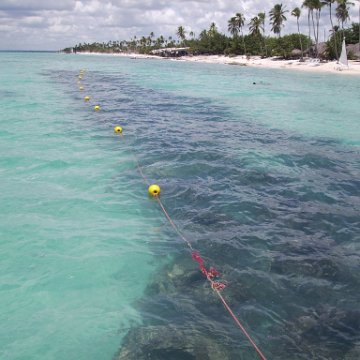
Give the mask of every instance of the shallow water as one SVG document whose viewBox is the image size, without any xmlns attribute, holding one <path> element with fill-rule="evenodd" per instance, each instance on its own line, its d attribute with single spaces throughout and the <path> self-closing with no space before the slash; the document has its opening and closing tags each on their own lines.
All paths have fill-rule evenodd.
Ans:
<svg viewBox="0 0 360 360">
<path fill-rule="evenodd" d="M 217 268 L 228 285 L 222 293 L 269 359 L 356 359 L 360 338 L 360 313 L 358 308 L 360 281 L 359 215 L 360 171 L 359 78 L 354 77 L 153 60 L 137 60 L 109 57 L 0 53 L 2 68 L 0 87 L 2 113 L 0 117 L 0 181 L 2 188 L 0 199 L 1 250 L 0 255 L 0 358 L 8 359 L 111 359 L 130 328 L 141 326 L 173 326 L 193 329 L 225 347 L 229 359 L 256 359 L 256 354 L 200 276 L 183 282 L 175 275 L 197 270 L 185 245 L 169 225 L 155 202 L 148 199 L 146 187 L 136 168 L 138 160 L 150 182 L 158 182 L 162 189 L 162 200 L 177 225 L 200 252 L 208 264 Z M 115 136 L 113 128 L 117 123 L 124 127 L 124 137 Z M 86 69 L 81 93 L 77 79 L 80 69 Z M 84 95 L 92 96 L 89 105 L 83 102 Z M 96 114 L 91 108 L 101 104 L 102 110 Z"/>
</svg>

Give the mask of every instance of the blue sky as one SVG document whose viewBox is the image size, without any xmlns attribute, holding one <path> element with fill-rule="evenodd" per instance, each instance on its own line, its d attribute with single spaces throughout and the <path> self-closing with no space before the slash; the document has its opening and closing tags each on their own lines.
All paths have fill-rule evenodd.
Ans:
<svg viewBox="0 0 360 360">
<path fill-rule="evenodd" d="M 0 50 L 56 50 L 79 43 L 87 42 L 129 39 L 133 36 L 148 36 L 152 30 L 156 37 L 161 35 L 174 37 L 178 26 L 183 25 L 188 32 L 193 31 L 197 34 L 214 22 L 222 32 L 226 32 L 228 19 L 237 12 L 241 12 L 245 15 L 247 22 L 260 11 L 268 12 L 279 1 L 273 0 L 246 0 L 242 1 L 224 0 L 87 0 L 0 0 Z M 327 35 L 329 30 L 328 11 L 324 9 L 322 17 L 321 41 Z M 296 32 L 296 21 L 289 12 L 283 33 Z M 294 0 L 282 1 L 287 10 L 291 11 L 295 6 L 301 6 L 302 1 Z M 307 33 L 307 17 L 305 9 L 301 17 L 302 32 Z M 357 3 L 351 10 L 352 21 L 358 21 L 358 2 L 352 0 Z M 267 23 L 267 32 L 271 28 Z"/>
</svg>

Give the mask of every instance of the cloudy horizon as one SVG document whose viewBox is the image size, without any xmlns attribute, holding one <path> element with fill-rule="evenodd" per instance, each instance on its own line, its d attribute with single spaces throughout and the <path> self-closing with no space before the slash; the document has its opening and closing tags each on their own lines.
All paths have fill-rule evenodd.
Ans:
<svg viewBox="0 0 360 360">
<path fill-rule="evenodd" d="M 153 31 L 156 37 L 161 36 L 176 38 L 176 31 L 179 25 L 184 26 L 187 32 L 193 31 L 197 35 L 203 30 L 208 28 L 213 21 L 220 32 L 227 33 L 227 21 L 238 12 L 243 13 L 246 19 L 245 32 L 247 32 L 249 20 L 260 12 L 268 12 L 279 1 L 273 0 L 245 0 L 238 3 L 228 0 L 176 0 L 171 2 L 163 0 L 108 0 L 104 1 L 96 0 L 62 0 L 61 2 L 49 0 L 30 0 L 26 2 L 17 0 L 1 0 L 0 7 L 0 50 L 57 50 L 73 46 L 80 43 L 105 42 L 116 40 L 129 40 L 133 37 L 147 36 Z M 288 11 L 283 34 L 297 32 L 296 19 L 290 15 L 292 8 L 301 7 L 302 1 L 291 0 L 286 3 L 285 7 Z M 320 39 L 322 41 L 328 37 L 330 27 L 328 9 L 322 11 Z M 307 12 L 303 8 L 300 20 L 301 31 L 307 34 Z M 358 3 L 350 9 L 351 20 L 348 25 L 352 22 L 358 22 Z M 271 31 L 267 15 L 266 27 L 267 35 Z"/>
</svg>

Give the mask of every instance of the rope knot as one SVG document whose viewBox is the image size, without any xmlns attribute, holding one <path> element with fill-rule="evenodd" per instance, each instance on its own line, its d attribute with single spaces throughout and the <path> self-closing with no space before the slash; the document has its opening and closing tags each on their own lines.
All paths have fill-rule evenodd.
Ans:
<svg viewBox="0 0 360 360">
<path fill-rule="evenodd" d="M 214 284 L 213 279 L 220 276 L 220 274 L 214 267 L 210 267 L 210 268 L 211 269 L 207 270 L 204 264 L 204 261 L 200 255 L 199 252 L 193 250 L 192 255 L 193 260 L 197 262 L 201 271 L 204 275 L 206 277 Z M 225 286 L 223 283 L 222 290 Z M 222 284 L 220 283 L 215 283 L 218 284 Z"/>
<path fill-rule="evenodd" d="M 220 274 L 215 268 L 211 267 L 210 268 L 207 275 L 212 279 L 216 277 L 219 277 L 220 275 Z"/>
<path fill-rule="evenodd" d="M 223 290 L 226 286 L 224 283 L 220 282 L 212 282 L 211 285 L 212 289 L 215 290 L 219 291 Z"/>
</svg>

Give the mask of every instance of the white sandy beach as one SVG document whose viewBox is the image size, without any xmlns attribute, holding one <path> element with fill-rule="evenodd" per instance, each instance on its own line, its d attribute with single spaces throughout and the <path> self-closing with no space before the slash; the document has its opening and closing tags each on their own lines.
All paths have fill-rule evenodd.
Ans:
<svg viewBox="0 0 360 360">
<path fill-rule="evenodd" d="M 181 60 L 210 63 L 217 63 L 231 65 L 244 66 L 259 67 L 277 69 L 285 69 L 315 72 L 327 72 L 341 74 L 356 75 L 360 75 L 360 61 L 349 61 L 349 65 L 348 68 L 339 65 L 336 61 L 324 62 L 315 62 L 311 59 L 307 59 L 303 62 L 296 60 L 279 60 L 275 58 L 268 58 L 252 57 L 249 59 L 243 56 L 230 57 L 211 55 L 209 56 L 192 56 L 182 57 Z"/>
<path fill-rule="evenodd" d="M 167 58 L 151 55 L 146 55 L 131 53 L 116 54 L 88 53 L 79 53 L 77 54 L 121 56 L 129 57 L 133 59 L 145 59 L 150 58 L 155 59 L 177 61 L 182 61 L 199 62 L 213 64 L 219 64 L 239 66 L 248 66 L 261 68 L 284 69 L 289 70 L 304 71 L 320 73 L 329 73 L 349 75 L 360 75 L 360 61 L 349 61 L 349 65 L 348 68 L 339 65 L 336 61 L 322 62 L 316 62 L 312 59 L 307 59 L 303 62 L 296 60 L 279 60 L 276 58 L 262 58 L 254 56 L 248 59 L 244 56 L 229 57 L 222 55 L 210 55 L 190 56 L 186 56 L 175 58 Z"/>
</svg>

